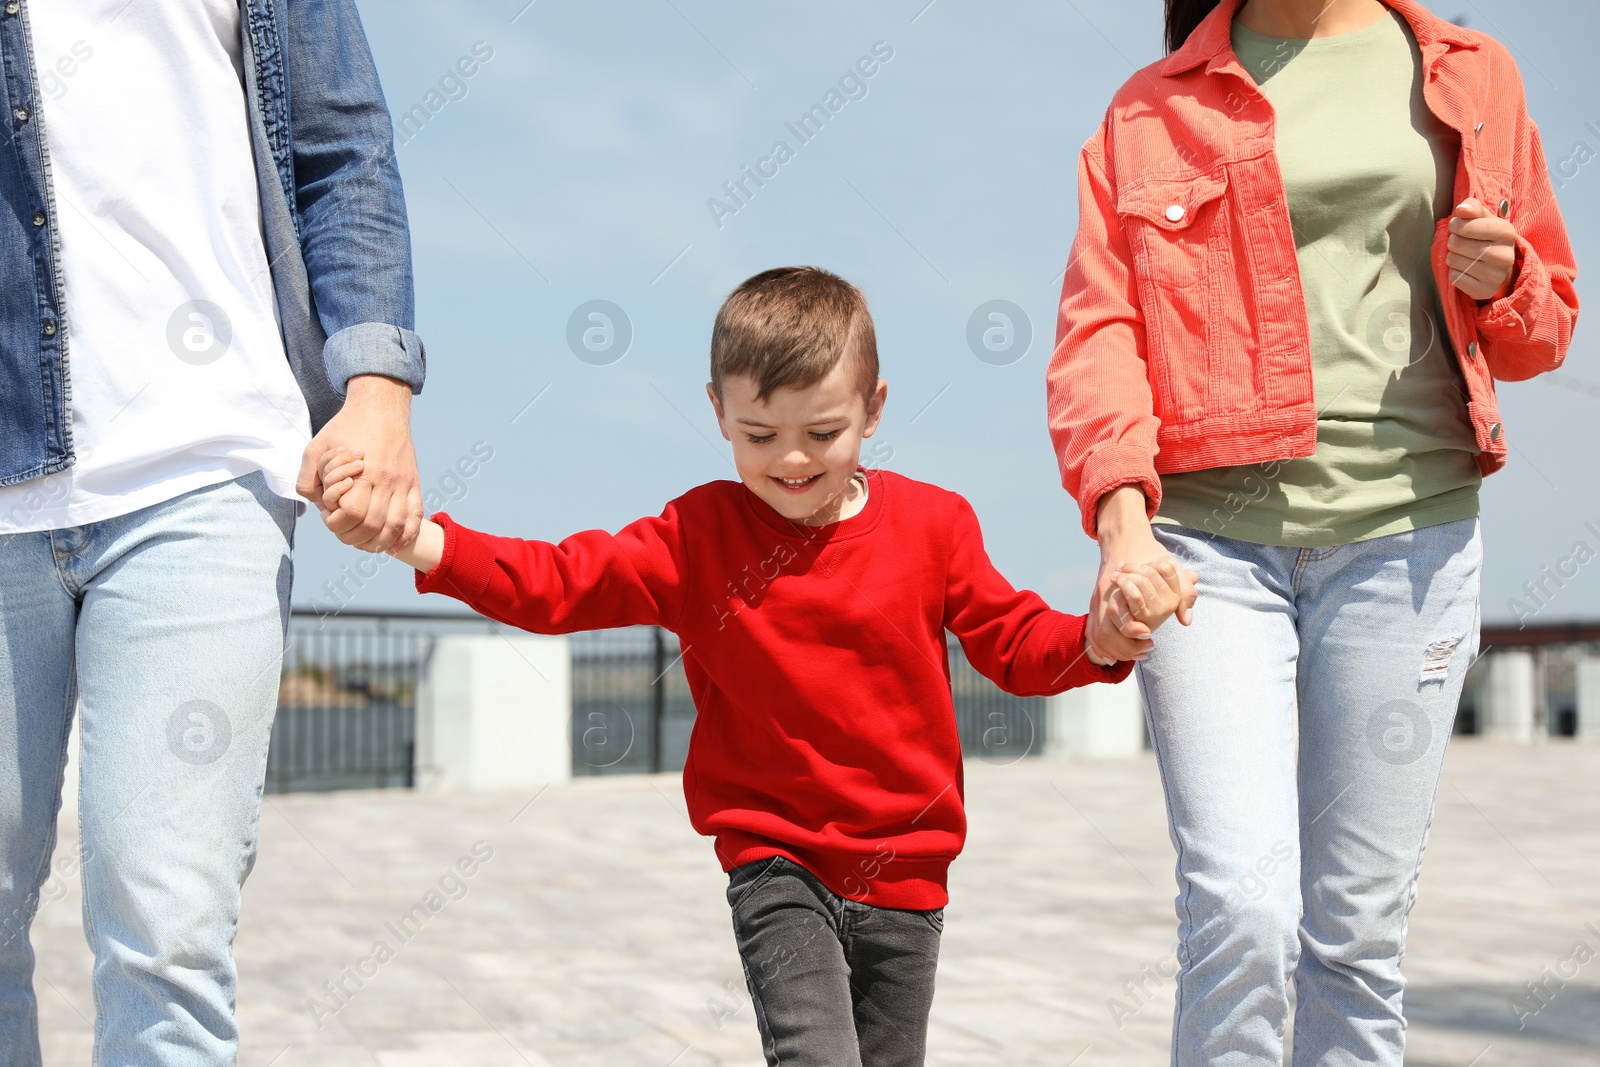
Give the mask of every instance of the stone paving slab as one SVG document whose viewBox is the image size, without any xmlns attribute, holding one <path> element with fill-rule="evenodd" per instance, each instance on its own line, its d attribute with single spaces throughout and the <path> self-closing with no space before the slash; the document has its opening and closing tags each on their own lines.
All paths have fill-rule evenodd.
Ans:
<svg viewBox="0 0 1600 1067">
<path fill-rule="evenodd" d="M 501 1067 L 761 1067 L 761 1056 L 711 846 L 689 828 L 676 774 L 579 780 L 528 794 L 421 794 L 399 791 L 270 797 L 263 810 L 261 855 L 250 882 L 237 946 L 245 1067 Z M 930 1038 L 930 1065 L 1129 1067 L 1167 1062 L 1172 983 L 1140 979 L 1174 950 L 1172 859 L 1155 765 L 1148 759 L 1095 762 L 1034 758 L 1009 766 L 968 763 L 970 845 L 955 865 Z M 1406 962 L 1413 1067 L 1563 1067 L 1600 1062 L 1600 962 L 1572 963 L 1579 941 L 1599 953 L 1600 876 L 1600 745 L 1514 746 L 1456 740 L 1449 754 Z M 61 1067 L 89 1062 L 92 1003 L 76 876 L 56 875 L 35 928 L 46 1065 Z M 1530 982 L 1577 968 L 1541 1011 L 1518 1020 L 1509 1003 Z M 67 819 L 57 865 L 77 847 Z M 1112 997 L 1131 1013 L 1113 1019 Z"/>
</svg>

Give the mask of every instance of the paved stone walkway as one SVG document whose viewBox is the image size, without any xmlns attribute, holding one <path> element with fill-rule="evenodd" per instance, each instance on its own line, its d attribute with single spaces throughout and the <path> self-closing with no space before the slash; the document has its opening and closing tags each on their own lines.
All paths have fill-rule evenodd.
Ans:
<svg viewBox="0 0 1600 1067">
<path fill-rule="evenodd" d="M 238 945 L 245 1067 L 522 1067 L 687 1067 L 762 1064 L 711 848 L 689 828 L 676 775 L 581 780 L 531 795 L 427 795 L 402 791 L 270 797 L 263 813 L 261 858 L 249 883 Z M 1172 863 L 1155 769 L 1149 758 L 1111 763 L 1032 759 L 1007 767 L 969 763 L 970 846 L 955 866 L 930 1042 L 929 1064 L 1108 1067 L 1166 1064 L 1172 984 L 1162 982 L 1141 1005 L 1127 990 L 1173 950 Z M 1406 964 L 1413 1067 L 1559 1067 L 1600 1062 L 1600 961 L 1573 963 L 1574 945 L 1600 949 L 1600 746 L 1513 747 L 1457 740 L 1450 751 Z M 57 875 L 35 928 L 47 1066 L 89 1062 L 92 1003 L 75 876 Z M 1579 969 L 1521 1029 L 1508 1001 L 1529 983 Z M 1112 997 L 1132 1011 L 1114 1020 Z M 69 835 L 56 859 L 76 854 Z"/>
</svg>

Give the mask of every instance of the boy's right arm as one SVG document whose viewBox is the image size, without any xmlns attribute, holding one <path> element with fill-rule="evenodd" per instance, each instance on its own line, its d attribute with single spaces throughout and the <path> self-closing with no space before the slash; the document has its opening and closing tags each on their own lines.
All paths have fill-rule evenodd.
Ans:
<svg viewBox="0 0 1600 1067">
<path fill-rule="evenodd" d="M 533 632 L 558 633 L 641 624 L 674 625 L 681 612 L 687 573 L 679 511 L 673 502 L 657 517 L 641 519 L 614 535 L 596 530 L 576 534 L 558 544 L 492 536 L 458 525 L 444 512 L 424 522 L 414 545 L 391 553 L 417 571 L 417 590 L 452 595 L 482 614 Z M 337 510 L 340 499 L 364 469 L 360 456 L 343 452 L 325 459 L 321 471 L 326 489 L 320 505 L 325 515 Z"/>
<path fill-rule="evenodd" d="M 420 537 L 430 558 L 406 559 L 409 564 L 435 563 L 425 571 L 417 569 L 417 591 L 449 594 L 482 614 L 531 632 L 553 634 L 640 624 L 675 627 L 683 606 L 687 575 L 679 513 L 671 503 L 660 516 L 640 519 L 614 534 L 599 530 L 581 532 L 556 543 L 488 535 L 459 525 L 443 512 L 435 515 Z"/>
</svg>

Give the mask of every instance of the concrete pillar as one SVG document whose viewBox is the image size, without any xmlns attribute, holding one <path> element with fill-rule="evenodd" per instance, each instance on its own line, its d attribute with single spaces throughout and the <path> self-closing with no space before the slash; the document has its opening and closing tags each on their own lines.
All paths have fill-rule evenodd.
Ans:
<svg viewBox="0 0 1600 1067">
<path fill-rule="evenodd" d="M 1049 698 L 1048 726 L 1045 750 L 1046 754 L 1068 754 L 1092 758 L 1112 758 L 1134 756 L 1144 751 L 1145 723 L 1142 699 L 1135 676 L 1131 675 L 1117 685 L 1097 684 L 1080 687 Z"/>
<path fill-rule="evenodd" d="M 571 777 L 571 646 L 567 637 L 473 635 L 440 637 L 435 644 L 417 700 L 416 784 L 419 789 L 521 789 Z"/>
<path fill-rule="evenodd" d="M 1535 717 L 1536 687 L 1534 654 L 1530 651 L 1521 649 L 1495 650 L 1486 657 L 1484 681 L 1479 691 L 1479 733 L 1489 738 L 1527 742 L 1532 740 Z"/>
<path fill-rule="evenodd" d="M 1586 653 L 1579 656 L 1575 664 L 1577 726 L 1576 735 L 1579 739 L 1600 740 L 1600 655 Z"/>
</svg>

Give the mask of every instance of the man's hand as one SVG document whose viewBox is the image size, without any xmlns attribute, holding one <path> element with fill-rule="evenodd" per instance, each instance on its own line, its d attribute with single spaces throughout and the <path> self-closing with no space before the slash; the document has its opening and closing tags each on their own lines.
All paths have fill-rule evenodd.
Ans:
<svg viewBox="0 0 1600 1067">
<path fill-rule="evenodd" d="M 1477 300 L 1486 301 L 1497 297 L 1510 280 L 1515 267 L 1517 231 L 1512 223 L 1499 217 L 1478 199 L 1470 198 L 1456 207 L 1448 224 L 1449 233 L 1447 262 L 1450 284 Z"/>
<path fill-rule="evenodd" d="M 1154 537 L 1146 514 L 1145 499 L 1139 487 L 1125 484 L 1104 495 L 1099 502 L 1097 518 L 1101 563 L 1088 614 L 1087 640 L 1094 660 L 1144 660 L 1153 646 L 1150 627 L 1129 616 L 1124 593 L 1119 589 L 1119 580 L 1128 577 L 1120 565 L 1157 564 L 1171 556 Z M 1193 599 L 1182 598 L 1175 609 L 1180 623 L 1189 625 Z"/>
<path fill-rule="evenodd" d="M 356 484 L 365 466 L 363 457 L 341 449 L 327 451 L 318 469 L 319 478 L 324 488 L 318 507 L 325 521 L 339 512 L 343 498 Z M 415 540 L 408 544 L 395 543 L 386 550 L 366 549 L 370 551 L 383 551 L 426 574 L 438 566 L 442 558 L 445 542 L 444 528 L 430 520 L 423 519 Z"/>
<path fill-rule="evenodd" d="M 300 495 L 322 508 L 324 490 L 320 471 L 326 452 L 339 449 L 362 454 L 362 473 L 340 497 L 338 511 L 323 514 L 329 529 L 344 543 L 377 553 L 413 544 L 422 522 L 422 500 L 416 461 L 409 430 L 411 393 L 409 385 L 382 376 L 361 374 L 349 380 L 346 401 L 338 414 L 318 433 L 305 450 L 296 488 Z"/>
</svg>

